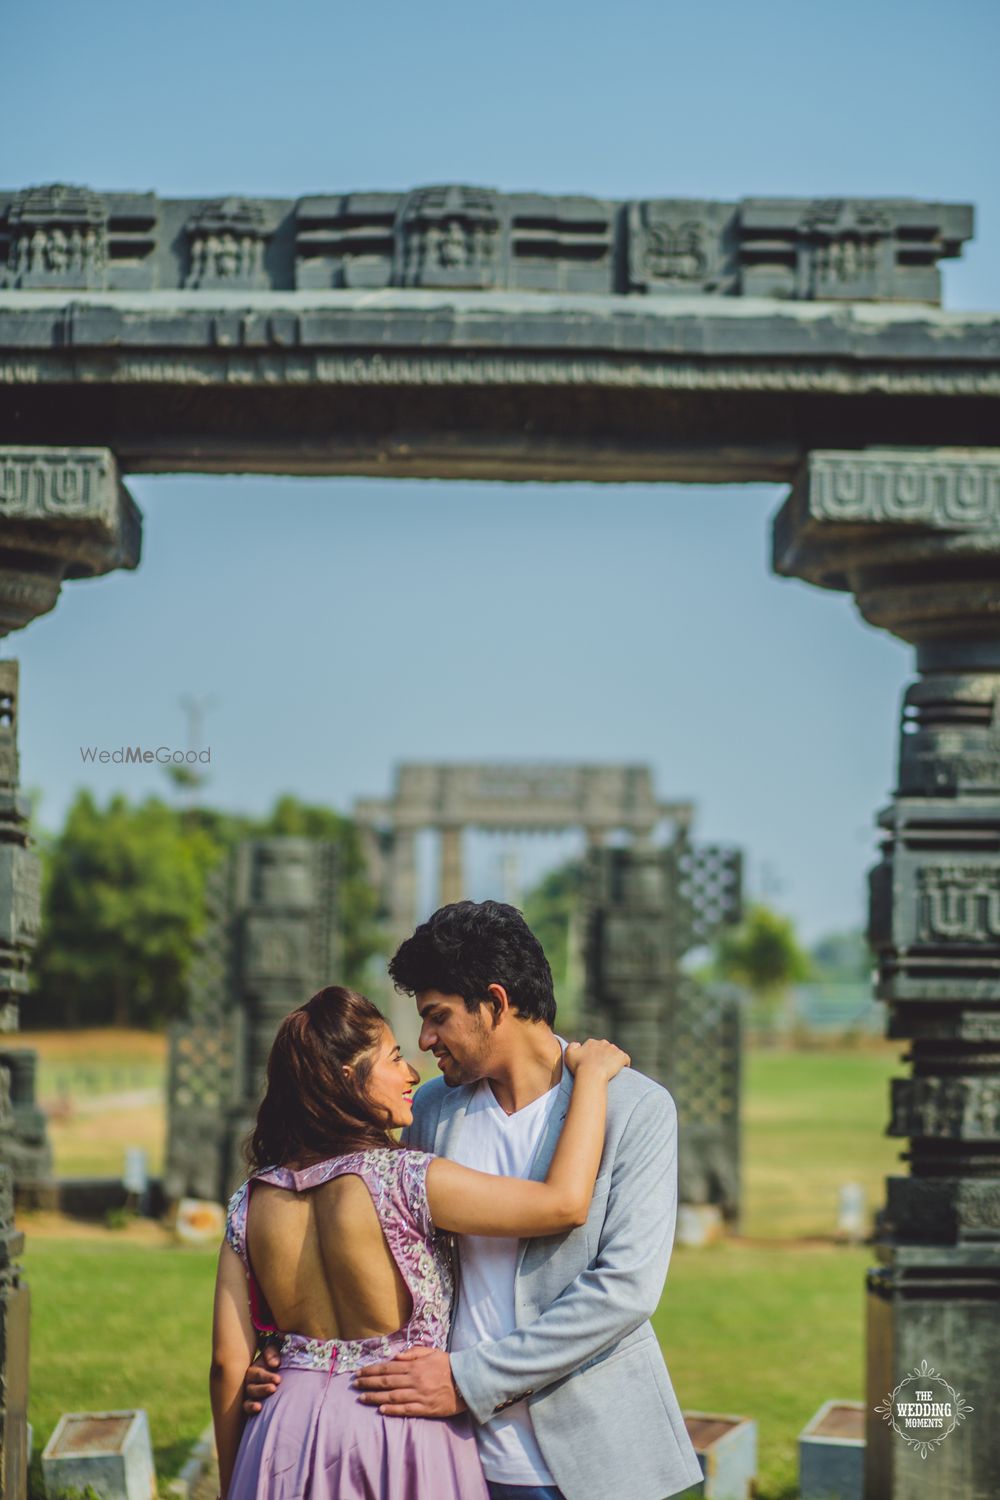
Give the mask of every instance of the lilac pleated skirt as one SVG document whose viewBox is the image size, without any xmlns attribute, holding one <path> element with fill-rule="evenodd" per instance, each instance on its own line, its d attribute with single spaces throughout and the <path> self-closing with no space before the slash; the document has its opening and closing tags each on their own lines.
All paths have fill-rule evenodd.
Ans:
<svg viewBox="0 0 1000 1500">
<path fill-rule="evenodd" d="M 351 1384 L 352 1375 L 284 1367 L 280 1386 L 259 1413 L 246 1421 L 227 1500 L 488 1500 L 470 1419 L 466 1414 L 447 1419 L 381 1416 L 377 1408 L 362 1404 Z"/>
</svg>

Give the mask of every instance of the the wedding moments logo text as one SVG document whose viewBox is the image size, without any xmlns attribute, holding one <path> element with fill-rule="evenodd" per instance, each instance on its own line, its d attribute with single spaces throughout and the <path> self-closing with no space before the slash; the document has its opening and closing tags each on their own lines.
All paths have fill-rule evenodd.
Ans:
<svg viewBox="0 0 1000 1500">
<path fill-rule="evenodd" d="M 81 759 L 86 763 L 130 765 L 135 764 L 211 764 L 211 747 L 201 750 L 180 750 L 161 745 L 153 749 L 144 749 L 140 746 L 124 746 L 111 750 L 90 746 L 80 746 Z"/>
<path fill-rule="evenodd" d="M 946 1439 L 974 1408 L 924 1359 L 873 1409 L 923 1459 Z"/>
</svg>

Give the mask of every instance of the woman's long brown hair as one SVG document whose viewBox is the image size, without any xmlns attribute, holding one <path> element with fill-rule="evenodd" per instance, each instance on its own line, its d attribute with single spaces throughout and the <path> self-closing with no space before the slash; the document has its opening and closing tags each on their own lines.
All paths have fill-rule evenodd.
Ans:
<svg viewBox="0 0 1000 1500">
<path fill-rule="evenodd" d="M 246 1152 L 251 1171 L 274 1165 L 304 1166 L 349 1152 L 395 1145 L 387 1133 L 388 1123 L 366 1096 L 365 1087 L 385 1023 L 380 1011 L 363 995 L 340 986 L 330 986 L 316 993 L 306 1004 L 289 1014 L 279 1026 L 268 1060 L 266 1090 Z M 342 1069 L 349 1065 L 353 1073 L 349 1078 Z"/>
</svg>

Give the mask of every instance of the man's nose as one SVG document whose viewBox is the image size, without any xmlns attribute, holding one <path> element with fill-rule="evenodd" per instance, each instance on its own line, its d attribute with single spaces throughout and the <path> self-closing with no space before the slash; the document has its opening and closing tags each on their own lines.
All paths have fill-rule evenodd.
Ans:
<svg viewBox="0 0 1000 1500">
<path fill-rule="evenodd" d="M 425 1023 L 421 1028 L 418 1043 L 420 1050 L 425 1052 L 431 1049 L 435 1038 L 434 1029 Z"/>
</svg>

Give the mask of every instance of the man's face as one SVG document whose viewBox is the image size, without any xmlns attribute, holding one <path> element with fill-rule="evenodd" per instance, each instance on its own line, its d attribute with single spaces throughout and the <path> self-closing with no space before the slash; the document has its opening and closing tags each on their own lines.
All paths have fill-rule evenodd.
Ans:
<svg viewBox="0 0 1000 1500">
<path fill-rule="evenodd" d="M 474 1013 L 469 1011 L 462 996 L 445 994 L 435 989 L 419 992 L 416 1001 L 422 1023 L 419 1041 L 420 1050 L 432 1052 L 448 1087 L 474 1082 L 486 1076 L 492 1045 L 492 1032 L 487 1019 L 490 1013 L 488 1007 L 480 1005 Z"/>
</svg>

